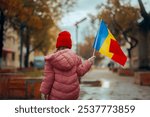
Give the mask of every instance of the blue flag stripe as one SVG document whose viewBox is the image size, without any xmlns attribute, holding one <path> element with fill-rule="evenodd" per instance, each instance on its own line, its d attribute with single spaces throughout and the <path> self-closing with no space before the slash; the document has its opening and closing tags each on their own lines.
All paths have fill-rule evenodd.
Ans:
<svg viewBox="0 0 150 117">
<path fill-rule="evenodd" d="M 102 20 L 100 24 L 100 27 L 95 38 L 94 45 L 93 43 L 93 48 L 94 48 L 98 51 L 99 51 L 106 38 L 108 35 L 108 30 L 106 25 L 103 20 Z"/>
</svg>

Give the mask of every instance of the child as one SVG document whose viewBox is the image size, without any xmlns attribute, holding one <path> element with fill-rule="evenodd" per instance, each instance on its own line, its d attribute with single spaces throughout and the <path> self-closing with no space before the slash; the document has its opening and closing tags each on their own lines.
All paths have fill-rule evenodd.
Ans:
<svg viewBox="0 0 150 117">
<path fill-rule="evenodd" d="M 71 51 L 72 44 L 71 37 L 70 33 L 66 31 L 62 31 L 64 32 L 60 32 L 58 36 L 56 45 L 57 51 L 45 57 L 44 80 L 42 81 L 40 89 L 41 93 L 45 95 L 45 99 L 54 100 L 73 100 L 78 99 L 80 90 L 79 83 L 80 77 L 87 73 L 91 67 L 94 61 L 95 57 L 94 55 L 83 63 L 81 62 L 81 58 Z"/>
</svg>

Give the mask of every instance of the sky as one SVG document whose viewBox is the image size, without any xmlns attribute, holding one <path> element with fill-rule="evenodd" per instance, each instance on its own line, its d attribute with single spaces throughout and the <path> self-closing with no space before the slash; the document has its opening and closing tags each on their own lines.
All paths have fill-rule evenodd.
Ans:
<svg viewBox="0 0 150 117">
<path fill-rule="evenodd" d="M 90 25 L 90 20 L 88 16 L 88 14 L 95 14 L 97 13 L 96 8 L 97 5 L 103 3 L 107 1 L 105 0 L 75 0 L 77 1 L 76 5 L 72 8 L 72 11 L 64 15 L 59 23 L 59 26 L 61 30 L 66 30 L 70 32 L 72 36 L 73 44 L 73 48 L 75 48 L 76 42 L 76 30 L 75 23 L 86 17 L 87 19 L 83 22 L 79 24 L 78 33 L 78 41 L 79 43 L 84 41 L 84 33 L 88 33 L 89 32 L 85 29 L 92 27 Z M 150 11 L 149 9 L 150 1 L 148 0 L 142 0 L 146 8 L 146 10 Z M 138 0 L 131 0 L 131 2 L 133 5 L 138 7 Z M 127 1 L 129 0 L 125 0 Z"/>
</svg>

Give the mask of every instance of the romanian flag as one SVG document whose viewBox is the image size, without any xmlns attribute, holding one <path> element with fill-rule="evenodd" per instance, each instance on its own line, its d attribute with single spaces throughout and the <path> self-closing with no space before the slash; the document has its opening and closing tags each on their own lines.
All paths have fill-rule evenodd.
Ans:
<svg viewBox="0 0 150 117">
<path fill-rule="evenodd" d="M 125 65 L 127 58 L 121 49 L 120 46 L 117 41 L 111 33 L 107 27 L 104 21 L 102 20 L 101 19 L 100 27 L 98 31 L 94 42 L 93 47 L 96 51 L 98 51 L 102 54 L 110 58 L 116 62 L 122 65 L 123 66 Z"/>
</svg>

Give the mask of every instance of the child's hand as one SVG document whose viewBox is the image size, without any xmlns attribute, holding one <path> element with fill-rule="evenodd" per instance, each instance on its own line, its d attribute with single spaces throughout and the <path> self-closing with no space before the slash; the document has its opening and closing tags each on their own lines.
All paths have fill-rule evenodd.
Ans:
<svg viewBox="0 0 150 117">
<path fill-rule="evenodd" d="M 96 57 L 94 56 L 93 56 L 88 59 L 92 64 L 93 64 Z"/>
</svg>

